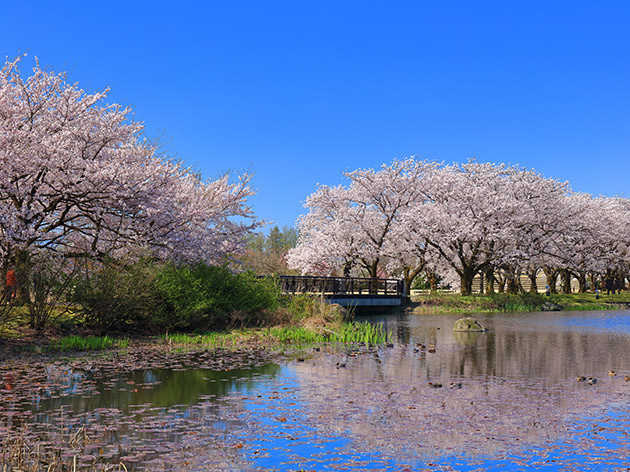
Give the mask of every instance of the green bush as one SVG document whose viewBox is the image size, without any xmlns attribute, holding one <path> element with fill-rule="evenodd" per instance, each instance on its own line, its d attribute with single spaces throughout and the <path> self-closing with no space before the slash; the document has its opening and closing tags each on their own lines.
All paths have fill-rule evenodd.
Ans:
<svg viewBox="0 0 630 472">
<path fill-rule="evenodd" d="M 313 316 L 321 310 L 323 300 L 312 294 L 297 294 L 286 297 L 283 304 L 291 315 L 292 321 L 299 323 L 305 319 Z"/>
<path fill-rule="evenodd" d="M 22 290 L 22 296 L 28 308 L 29 326 L 37 330 L 44 329 L 70 310 L 68 296 L 76 280 L 77 268 L 73 261 L 60 257 L 49 257 L 45 258 L 32 258 L 21 265 L 18 270 L 23 283 Z"/>
<path fill-rule="evenodd" d="M 132 264 L 121 264 L 113 261 L 109 261 L 99 267 L 86 267 L 82 277 L 77 282 L 74 288 L 73 302 L 80 305 L 82 309 L 83 319 L 86 326 L 101 333 L 116 331 L 123 332 L 150 332 L 154 330 L 153 316 L 162 304 L 162 300 L 155 286 L 155 281 L 160 269 L 159 265 L 142 260 Z"/>
<path fill-rule="evenodd" d="M 102 333 L 117 331 L 153 332 L 176 331 L 203 331 L 211 329 L 223 329 L 236 326 L 262 326 L 280 304 L 281 293 L 275 279 L 257 277 L 250 272 L 234 273 L 226 267 L 211 266 L 201 263 L 186 265 L 165 264 L 142 260 L 132 264 L 123 265 L 110 261 L 98 267 L 86 267 L 85 274 L 77 283 L 74 290 L 73 302 L 81 306 L 85 326 Z"/>
<path fill-rule="evenodd" d="M 258 278 L 250 272 L 234 273 L 227 268 L 198 263 L 193 265 L 168 265 L 161 271 L 156 280 L 156 287 L 162 298 L 163 302 L 158 311 L 156 321 L 161 329 L 196 330 L 221 329 L 238 325 L 263 325 L 266 311 L 275 309 L 279 306 L 281 294 L 276 281 L 270 278 Z"/>
</svg>

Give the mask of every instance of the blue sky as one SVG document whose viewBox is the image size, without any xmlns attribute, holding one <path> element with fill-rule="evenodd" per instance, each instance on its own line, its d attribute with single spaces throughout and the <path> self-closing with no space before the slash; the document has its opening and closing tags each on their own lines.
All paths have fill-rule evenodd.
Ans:
<svg viewBox="0 0 630 472">
<path fill-rule="evenodd" d="M 136 119 L 145 123 L 148 136 L 162 135 L 167 140 L 164 149 L 211 177 L 224 170 L 253 170 L 258 194 L 251 201 L 257 216 L 280 225 L 292 225 L 303 211 L 302 202 L 318 185 L 343 183 L 342 171 L 371 167 L 411 155 L 448 162 L 477 158 L 482 161 L 516 163 L 572 184 L 575 190 L 596 194 L 629 196 L 630 154 L 630 2 L 624 1 L 323 1 L 220 1 L 196 2 L 43 2 L 8 2 L 2 6 L 3 24 L 0 30 L 0 54 L 12 58 L 24 51 L 28 54 L 23 71 L 36 55 L 44 66 L 72 72 L 70 78 L 89 92 L 111 86 L 109 101 L 133 107 Z"/>
</svg>

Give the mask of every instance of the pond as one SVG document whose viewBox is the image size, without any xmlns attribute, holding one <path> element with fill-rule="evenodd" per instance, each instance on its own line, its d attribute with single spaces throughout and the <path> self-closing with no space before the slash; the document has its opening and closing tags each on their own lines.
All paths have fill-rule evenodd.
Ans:
<svg viewBox="0 0 630 472">
<path fill-rule="evenodd" d="M 361 321 L 379 323 L 394 333 L 393 347 L 350 346 L 340 349 L 327 346 L 282 354 L 244 348 L 234 352 L 180 352 L 163 348 L 147 348 L 98 357 L 37 358 L 10 361 L 0 367 L 0 434 L 18 437 L 43 450 L 53 450 L 83 469 L 104 470 L 122 462 L 128 470 L 358 470 L 553 470 L 616 470 L 630 467 L 630 383 L 623 378 L 630 373 L 630 311 L 476 315 L 477 320 L 490 330 L 484 333 L 453 333 L 452 327 L 458 316 L 407 314 L 365 317 Z M 594 384 L 576 379 L 580 376 L 598 379 Z"/>
</svg>

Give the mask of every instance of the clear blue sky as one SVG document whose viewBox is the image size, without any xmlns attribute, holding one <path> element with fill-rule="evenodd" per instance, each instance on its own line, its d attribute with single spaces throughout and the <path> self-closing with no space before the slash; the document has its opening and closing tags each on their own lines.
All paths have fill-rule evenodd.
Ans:
<svg viewBox="0 0 630 472">
<path fill-rule="evenodd" d="M 165 149 L 212 177 L 222 170 L 252 169 L 258 194 L 251 202 L 259 218 L 290 226 L 303 211 L 302 202 L 320 184 L 342 183 L 342 171 L 370 167 L 411 155 L 448 162 L 463 161 L 473 156 L 483 161 L 519 164 L 558 179 L 570 181 L 574 189 L 594 194 L 629 196 L 630 167 L 630 1 L 322 1 L 212 1 L 126 2 L 52 1 L 6 2 L 1 6 L 0 53 L 11 58 L 27 51 L 29 66 L 36 55 L 44 66 L 71 71 L 71 79 L 89 92 L 111 86 L 110 101 L 133 107 L 136 119 L 144 121 L 149 137 L 163 133 L 168 142 Z"/>
</svg>

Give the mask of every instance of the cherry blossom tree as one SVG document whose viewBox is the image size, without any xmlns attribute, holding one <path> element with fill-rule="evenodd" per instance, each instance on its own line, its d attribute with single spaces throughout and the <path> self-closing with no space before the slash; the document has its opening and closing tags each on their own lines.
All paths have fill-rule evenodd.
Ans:
<svg viewBox="0 0 630 472">
<path fill-rule="evenodd" d="M 549 244 L 555 241 L 567 223 L 567 209 L 564 204 L 571 190 L 567 184 L 545 177 L 534 171 L 511 165 L 509 169 L 508 183 L 505 204 L 511 208 L 506 216 L 504 231 L 499 258 L 493 265 L 502 272 L 509 292 L 514 293 L 522 288 L 520 284 L 520 275 L 524 273 L 530 279 L 531 285 L 530 291 L 535 293 L 538 289 L 536 282 L 537 274 L 549 256 L 545 251 Z"/>
<path fill-rule="evenodd" d="M 242 246 L 244 236 L 259 225 L 247 204 L 247 198 L 253 194 L 248 173 L 234 177 L 226 174 L 214 180 L 203 181 L 195 172 L 179 163 L 159 154 L 157 145 L 143 137 L 143 125 L 130 119 L 130 109 L 104 103 L 108 90 L 90 94 L 67 82 L 66 75 L 43 70 L 36 61 L 32 75 L 25 78 L 18 68 L 21 58 L 5 63 L 0 72 L 0 255 L 4 265 L 23 263 L 38 254 L 55 253 L 70 257 L 100 257 L 147 252 L 163 258 L 201 259 L 211 263 L 221 262 L 231 252 Z"/>
<path fill-rule="evenodd" d="M 383 165 L 379 170 L 365 169 L 343 174 L 351 183 L 347 186 L 322 186 L 314 193 L 308 197 L 305 206 L 310 211 L 298 220 L 299 240 L 297 247 L 288 252 L 289 266 L 305 273 L 325 274 L 340 271 L 347 272 L 351 266 L 358 265 L 368 277 L 376 277 L 384 274 L 388 259 L 394 257 L 398 250 L 398 235 L 403 213 L 410 204 L 423 200 L 425 191 L 422 186 L 437 164 L 411 158 L 400 161 L 395 161 L 390 165 Z"/>
<path fill-rule="evenodd" d="M 512 208 L 505 202 L 509 183 L 507 167 L 471 161 L 464 164 L 443 167 L 436 173 L 430 202 L 418 208 L 415 224 L 426 231 L 429 243 L 438 251 L 442 259 L 456 272 L 460 279 L 462 295 L 471 293 L 473 278 L 493 263 L 496 259 L 506 231 L 505 224 Z"/>
<path fill-rule="evenodd" d="M 594 198 L 587 194 L 575 193 L 567 196 L 562 206 L 565 216 L 555 238 L 551 240 L 546 252 L 550 256 L 548 266 L 554 268 L 556 273 L 561 274 L 563 278 L 563 291 L 570 292 L 570 279 L 575 278 L 578 282 L 580 292 L 586 291 L 587 278 L 590 273 L 592 282 L 598 276 L 619 279 L 625 278 L 629 260 L 628 256 L 630 221 L 630 203 L 626 198 L 612 197 L 602 197 Z"/>
</svg>

